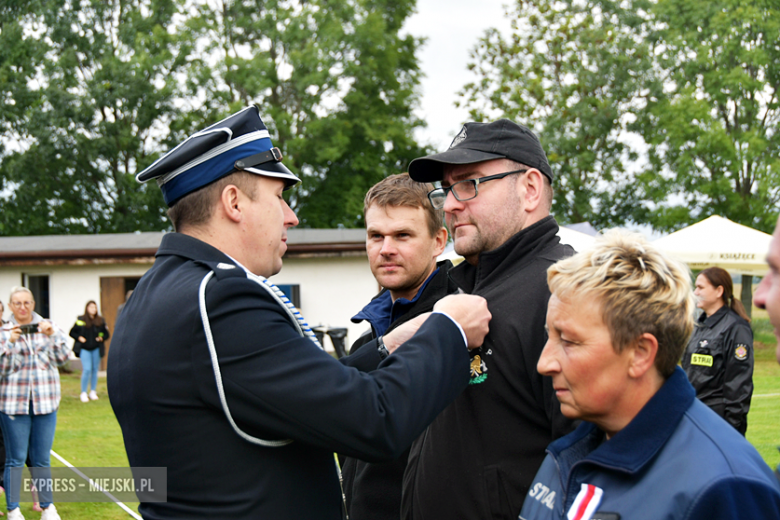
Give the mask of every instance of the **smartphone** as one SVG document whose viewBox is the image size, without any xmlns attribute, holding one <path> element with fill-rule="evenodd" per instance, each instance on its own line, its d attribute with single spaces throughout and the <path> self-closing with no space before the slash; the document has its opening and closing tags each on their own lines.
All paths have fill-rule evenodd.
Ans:
<svg viewBox="0 0 780 520">
<path fill-rule="evenodd" d="M 20 325 L 19 328 L 20 328 L 22 333 L 24 334 L 28 334 L 37 333 L 38 331 L 38 323 L 30 323 L 32 324 L 28 324 Z"/>
</svg>

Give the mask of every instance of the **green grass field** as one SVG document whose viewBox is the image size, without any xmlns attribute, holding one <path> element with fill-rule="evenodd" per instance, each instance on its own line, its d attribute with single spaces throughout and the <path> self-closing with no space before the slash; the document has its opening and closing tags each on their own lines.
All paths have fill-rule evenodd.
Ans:
<svg viewBox="0 0 780 520">
<path fill-rule="evenodd" d="M 780 453 L 777 448 L 780 444 L 780 366 L 777 362 L 775 352 L 777 342 L 765 313 L 754 310 L 753 319 L 755 362 L 754 375 L 754 392 L 748 419 L 747 439 L 753 444 L 768 464 L 773 468 L 777 467 L 780 462 Z"/>
<path fill-rule="evenodd" d="M 62 401 L 58 416 L 57 430 L 53 450 L 76 467 L 126 467 L 128 463 L 123 444 L 120 429 L 111 409 L 105 387 L 105 379 L 100 379 L 98 392 L 100 400 L 82 404 L 79 399 L 80 385 L 79 374 L 62 374 Z M 758 450 L 766 462 L 773 468 L 780 464 L 780 452 L 776 449 L 780 444 L 780 368 L 775 359 L 776 339 L 765 315 L 759 311 L 754 314 L 755 353 L 754 394 L 748 420 L 747 438 Z M 113 503 L 64 503 L 56 503 L 63 520 L 121 519 L 130 518 L 128 514 Z M 40 514 L 32 510 L 32 503 L 21 503 L 22 512 L 28 520 L 39 518 Z M 64 466 L 52 456 L 52 467 Z M 136 512 L 138 503 L 126 503 Z"/>
</svg>

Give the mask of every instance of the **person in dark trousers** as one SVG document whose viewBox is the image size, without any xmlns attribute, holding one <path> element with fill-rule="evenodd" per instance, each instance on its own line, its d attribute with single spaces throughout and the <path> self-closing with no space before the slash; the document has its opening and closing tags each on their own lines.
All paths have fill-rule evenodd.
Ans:
<svg viewBox="0 0 780 520">
<path fill-rule="evenodd" d="M 282 153 L 274 147 L 256 106 L 245 109 L 197 133 L 138 175 L 139 181 L 158 179 L 175 231 L 164 235 L 153 266 L 140 280 L 117 321 L 108 363 L 108 395 L 120 426 L 131 467 L 167 467 L 167 501 L 141 501 L 139 511 L 146 520 L 174 519 L 342 519 L 343 504 L 334 452 L 375 462 L 397 459 L 432 419 L 467 386 L 469 349 L 480 346 L 491 318 L 484 299 L 470 295 L 450 295 L 437 303 L 431 315 L 410 321 L 384 337 L 390 356 L 378 363 L 380 352 L 368 350 L 337 360 L 323 350 L 301 314 L 268 278 L 281 270 L 288 229 L 299 223 L 283 194 L 300 180 L 281 163 Z"/>
<path fill-rule="evenodd" d="M 775 335 L 777 339 L 776 354 L 777 363 L 780 363 L 780 218 L 778 218 L 766 258 L 769 269 L 768 273 L 764 276 L 757 289 L 753 299 L 756 306 L 766 310 Z M 780 465 L 775 471 L 776 478 L 780 479 Z"/>
<path fill-rule="evenodd" d="M 744 436 L 747 429 L 747 418 L 753 391 L 752 375 L 754 362 L 753 337 L 750 321 L 741 302 L 733 296 L 733 286 L 731 275 L 720 267 L 710 267 L 700 272 L 696 279 L 694 293 L 697 299 L 697 305 L 702 311 L 682 358 L 682 365 L 699 399 L 724 419 Z"/>
<path fill-rule="evenodd" d="M 409 167 L 410 177 L 419 182 L 441 181 L 441 187 L 428 194 L 434 207 L 443 209 L 456 252 L 467 260 L 450 270 L 450 277 L 464 293 L 485 296 L 494 318 L 483 346 L 471 352 L 470 386 L 441 414 L 412 445 L 405 474 L 402 504 L 403 518 L 413 520 L 496 518 L 516 519 L 532 477 L 543 461 L 548 443 L 572 430 L 572 422 L 561 414 L 550 380 L 536 372 L 536 364 L 546 341 L 544 325 L 549 294 L 545 271 L 554 262 L 573 253 L 573 248 L 560 244 L 557 223 L 551 215 L 553 173 L 539 140 L 528 128 L 505 119 L 490 123 L 466 123 L 446 152 L 413 160 Z"/>
<path fill-rule="evenodd" d="M 383 336 L 408 321 L 432 310 L 437 301 L 457 289 L 447 276 L 452 265 L 448 260 L 437 263 L 437 258 L 443 251 L 447 242 L 447 231 L 443 224 L 443 212 L 433 209 L 426 195 L 433 186 L 415 182 L 406 173 L 387 177 L 371 188 L 365 196 L 364 209 L 367 236 L 366 246 L 371 272 L 383 290 L 351 320 L 356 323 L 367 322 L 370 328 L 352 344 L 350 352 L 354 354 L 362 349 L 379 350 L 385 357 Z M 347 509 L 350 520 L 398 520 L 400 516 L 402 481 L 408 455 L 408 450 L 392 462 L 379 464 L 367 462 L 351 457 L 345 459 L 342 469 Z"/>
<path fill-rule="evenodd" d="M 74 340 L 74 353 L 78 355 L 82 363 L 81 389 L 80 400 L 85 403 L 91 400 L 97 400 L 98 396 L 96 392 L 100 361 L 105 355 L 105 341 L 109 339 L 110 334 L 103 317 L 99 315 L 96 301 L 89 301 L 85 306 L 84 314 L 78 317 L 69 334 Z"/>
</svg>

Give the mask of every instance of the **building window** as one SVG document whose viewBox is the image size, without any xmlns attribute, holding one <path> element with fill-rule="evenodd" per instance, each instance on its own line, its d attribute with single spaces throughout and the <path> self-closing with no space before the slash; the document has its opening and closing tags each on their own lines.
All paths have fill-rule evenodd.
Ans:
<svg viewBox="0 0 780 520">
<path fill-rule="evenodd" d="M 300 309 L 300 284 L 281 284 L 276 286 L 283 292 L 296 308 Z"/>
<path fill-rule="evenodd" d="M 35 302 L 35 312 L 45 318 L 50 318 L 50 304 L 49 281 L 49 275 L 33 275 L 22 273 L 22 284 L 31 291 Z"/>
</svg>

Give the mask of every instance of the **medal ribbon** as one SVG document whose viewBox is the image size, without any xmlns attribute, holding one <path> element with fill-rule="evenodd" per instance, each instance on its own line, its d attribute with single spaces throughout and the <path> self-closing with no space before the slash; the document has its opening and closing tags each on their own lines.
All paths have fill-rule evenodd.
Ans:
<svg viewBox="0 0 780 520">
<path fill-rule="evenodd" d="M 579 492 L 567 514 L 567 520 L 590 520 L 600 504 L 603 494 L 603 490 L 590 484 L 583 483 Z"/>
</svg>

